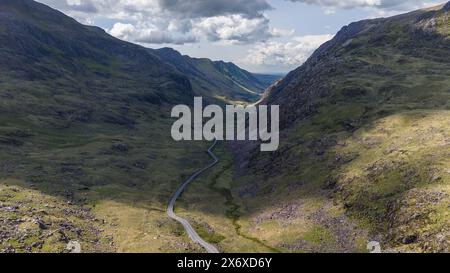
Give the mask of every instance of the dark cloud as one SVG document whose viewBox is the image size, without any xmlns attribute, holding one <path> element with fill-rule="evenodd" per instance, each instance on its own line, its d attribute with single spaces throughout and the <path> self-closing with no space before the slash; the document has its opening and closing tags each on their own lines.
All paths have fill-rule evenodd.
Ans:
<svg viewBox="0 0 450 273">
<path fill-rule="evenodd" d="M 181 17 L 195 18 L 204 17 L 209 17 L 233 14 L 241 14 L 252 18 L 260 16 L 263 11 L 273 9 L 266 0 L 158 0 L 160 5 L 163 10 L 179 15 Z"/>
</svg>

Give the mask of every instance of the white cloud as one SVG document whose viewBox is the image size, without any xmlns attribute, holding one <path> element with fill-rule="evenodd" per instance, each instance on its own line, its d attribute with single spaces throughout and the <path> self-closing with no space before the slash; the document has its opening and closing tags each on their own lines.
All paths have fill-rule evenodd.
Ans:
<svg viewBox="0 0 450 273">
<path fill-rule="evenodd" d="M 256 65 L 270 67 L 282 67 L 288 69 L 294 68 L 304 63 L 307 59 L 319 46 L 333 37 L 333 35 L 327 34 L 323 35 L 312 35 L 297 37 L 293 38 L 291 42 L 284 43 L 272 41 L 258 44 L 248 52 L 248 55 L 244 62 L 251 65 Z"/>
<path fill-rule="evenodd" d="M 110 34 L 118 38 L 129 41 L 133 41 L 138 43 L 151 44 L 165 44 L 163 43 L 181 44 L 195 42 L 197 37 L 181 34 L 177 35 L 177 32 L 169 31 L 162 31 L 153 25 L 149 24 L 139 24 L 136 26 L 132 24 L 117 23 L 109 30 Z M 174 30 L 172 26 L 168 28 Z"/>
<path fill-rule="evenodd" d="M 247 18 L 241 15 L 232 15 L 230 16 L 220 16 L 201 19 L 193 24 L 193 32 L 199 36 L 205 37 L 210 41 L 226 41 L 234 43 L 249 43 L 257 41 L 265 41 L 270 38 L 279 36 L 282 31 L 270 28 L 269 21 L 266 17 L 262 16 L 254 18 Z"/>
<path fill-rule="evenodd" d="M 116 37 L 120 38 L 124 40 L 129 40 L 133 36 L 136 31 L 136 28 L 131 24 L 116 23 L 110 31 L 110 34 Z"/>
<path fill-rule="evenodd" d="M 197 42 L 201 39 L 205 39 L 211 42 L 216 42 L 223 41 L 227 43 L 249 43 L 268 40 L 270 38 L 289 34 L 292 32 L 271 28 L 269 25 L 269 20 L 263 16 L 255 18 L 247 18 L 241 15 L 229 15 L 195 19 L 173 19 L 169 20 L 161 19 L 157 21 L 147 21 L 131 23 L 116 23 L 109 31 L 110 34 L 121 39 L 134 42 L 152 44 L 160 44 L 165 43 L 180 44 Z"/>
<path fill-rule="evenodd" d="M 94 16 L 111 19 L 118 21 L 109 31 L 113 36 L 133 42 L 153 44 L 169 43 L 178 44 L 195 42 L 205 37 L 208 41 L 223 41 L 233 43 L 249 43 L 257 41 L 265 41 L 269 38 L 280 36 L 283 31 L 271 28 L 269 19 L 264 15 L 264 11 L 272 9 L 267 0 L 42 0 L 40 1 L 65 12 L 84 23 L 91 23 Z"/>
</svg>

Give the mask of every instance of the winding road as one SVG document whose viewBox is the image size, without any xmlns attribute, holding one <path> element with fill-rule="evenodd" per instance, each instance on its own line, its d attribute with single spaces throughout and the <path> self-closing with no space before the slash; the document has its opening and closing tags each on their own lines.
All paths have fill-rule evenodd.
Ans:
<svg viewBox="0 0 450 273">
<path fill-rule="evenodd" d="M 182 224 L 189 236 L 192 241 L 200 245 L 209 253 L 219 253 L 218 249 L 213 245 L 208 243 L 201 238 L 186 219 L 182 218 L 178 216 L 174 213 L 174 206 L 177 200 L 183 192 L 187 186 L 191 183 L 198 177 L 206 171 L 218 164 L 219 160 L 212 152 L 217 143 L 216 139 L 208 150 L 208 154 L 213 158 L 213 162 L 205 167 L 201 169 L 196 172 L 186 180 L 182 184 L 171 197 L 169 203 L 167 210 L 167 215 L 172 219 Z"/>
</svg>

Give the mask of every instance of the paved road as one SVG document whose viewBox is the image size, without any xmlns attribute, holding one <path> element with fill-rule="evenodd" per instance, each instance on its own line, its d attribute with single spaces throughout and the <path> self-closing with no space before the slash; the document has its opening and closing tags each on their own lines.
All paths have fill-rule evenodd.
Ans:
<svg viewBox="0 0 450 273">
<path fill-rule="evenodd" d="M 200 245 L 209 253 L 219 253 L 218 249 L 213 245 L 206 242 L 199 236 L 186 219 L 181 218 L 174 213 L 174 206 L 176 202 L 179 197 L 183 192 L 187 186 L 203 173 L 216 165 L 220 160 L 213 154 L 212 149 L 218 144 L 216 139 L 208 150 L 208 154 L 213 158 L 213 162 L 207 166 L 199 170 L 186 180 L 183 183 L 176 191 L 172 196 L 169 202 L 168 208 L 167 209 L 167 213 L 170 218 L 177 221 L 182 224 L 192 241 Z"/>
</svg>

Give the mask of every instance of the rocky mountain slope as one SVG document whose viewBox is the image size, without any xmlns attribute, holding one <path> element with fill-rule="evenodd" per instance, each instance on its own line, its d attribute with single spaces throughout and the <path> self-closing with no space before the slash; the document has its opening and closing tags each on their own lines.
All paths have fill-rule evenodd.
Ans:
<svg viewBox="0 0 450 273">
<path fill-rule="evenodd" d="M 236 183 L 235 195 L 240 196 L 249 217 L 248 224 L 252 236 L 266 240 L 270 245 L 285 251 L 364 251 L 366 241 L 373 240 L 380 241 L 384 250 L 425 252 L 450 251 L 450 219 L 448 207 L 450 203 L 450 72 L 449 3 L 441 6 L 388 18 L 361 21 L 346 26 L 330 41 L 321 46 L 305 64 L 289 74 L 267 92 L 263 103 L 280 105 L 281 137 L 282 143 L 278 152 L 270 154 L 255 151 L 248 157 L 238 157 L 238 170 L 247 177 Z M 279 233 L 273 235 L 268 227 L 277 227 Z M 267 203 L 279 205 L 279 209 L 268 207 Z"/>
<path fill-rule="evenodd" d="M 182 67 L 176 67 L 157 55 L 155 51 L 116 39 L 99 28 L 82 25 L 60 12 L 32 0 L 0 0 L 0 248 L 0 252 L 65 252 L 69 242 L 75 240 L 81 244 L 83 251 L 96 252 L 100 251 L 165 252 L 200 251 L 198 247 L 192 244 L 179 225 L 167 218 L 165 208 L 170 196 L 181 181 L 210 158 L 201 152 L 207 147 L 207 142 L 179 143 L 171 140 L 170 129 L 173 121 L 170 117 L 171 106 L 178 104 L 192 104 L 194 95 L 201 94 L 212 100 L 250 99 L 234 82 L 239 82 L 247 86 L 247 82 L 231 79 L 223 69 L 204 81 L 219 81 L 222 88 L 216 89 L 217 85 L 205 85 L 191 74 Z M 241 70 L 237 70 L 245 76 L 251 76 Z"/>
<path fill-rule="evenodd" d="M 170 148 L 170 105 L 181 103 L 191 103 L 194 92 L 188 78 L 150 53 L 145 48 L 118 40 L 110 36 L 101 29 L 82 25 L 61 13 L 46 6 L 30 0 L 0 0 L 0 182 L 1 186 L 0 203 L 0 250 L 9 252 L 64 251 L 69 240 L 78 240 L 85 251 L 113 251 L 116 247 L 103 239 L 112 237 L 106 232 L 114 228 L 105 224 L 110 221 L 108 216 L 94 216 L 93 205 L 100 211 L 105 202 L 115 202 L 117 212 L 128 209 L 130 203 L 139 203 L 142 199 L 133 193 L 143 191 L 143 185 L 154 189 L 145 205 L 159 204 L 163 207 L 164 195 L 170 196 L 172 188 L 176 186 L 179 173 L 174 172 L 174 178 L 164 177 L 165 167 L 176 169 L 177 159 L 180 153 L 190 153 L 181 145 Z M 122 196 L 120 200 L 113 195 L 121 192 L 128 193 L 127 197 Z M 151 219 L 161 219 L 165 213 L 155 213 Z M 159 175 L 167 181 L 165 185 L 160 185 Z M 123 250 L 123 246 L 116 240 L 117 250 Z M 135 223 L 131 222 L 126 225 L 132 230 Z"/>
<path fill-rule="evenodd" d="M 204 58 L 193 58 L 183 55 L 169 47 L 151 51 L 159 56 L 162 60 L 172 65 L 182 73 L 188 76 L 192 83 L 194 91 L 198 94 L 210 97 L 215 97 L 224 101 L 235 101 L 252 102 L 258 100 L 261 94 L 273 83 L 281 77 L 269 75 L 256 75 L 240 68 L 234 64 L 221 61 L 214 61 Z"/>
</svg>

